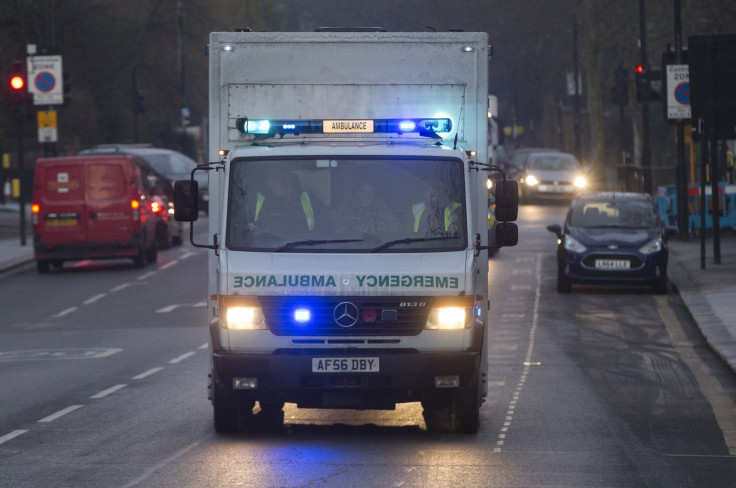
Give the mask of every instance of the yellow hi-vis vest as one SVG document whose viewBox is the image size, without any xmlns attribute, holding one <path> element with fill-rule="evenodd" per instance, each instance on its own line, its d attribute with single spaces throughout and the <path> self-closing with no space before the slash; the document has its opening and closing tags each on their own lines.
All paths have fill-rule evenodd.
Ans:
<svg viewBox="0 0 736 488">
<path fill-rule="evenodd" d="M 418 232 L 421 218 L 426 207 L 425 202 L 420 202 L 412 206 L 412 211 L 415 219 L 414 221 L 413 232 Z M 454 202 L 444 208 L 444 230 L 448 231 L 451 224 L 450 216 L 461 204 L 457 202 Z"/>
<path fill-rule="evenodd" d="M 300 203 L 305 215 L 307 224 L 310 231 L 314 229 L 314 213 L 311 204 L 309 196 L 306 192 L 302 192 L 300 196 Z M 265 197 L 262 193 L 258 193 L 257 198 L 255 216 L 255 220 L 258 220 L 259 216 Z"/>
</svg>

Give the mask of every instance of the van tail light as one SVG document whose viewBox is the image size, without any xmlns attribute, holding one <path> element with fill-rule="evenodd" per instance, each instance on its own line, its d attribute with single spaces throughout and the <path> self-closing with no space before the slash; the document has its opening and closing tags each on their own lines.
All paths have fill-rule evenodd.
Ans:
<svg viewBox="0 0 736 488">
<path fill-rule="evenodd" d="M 34 203 L 31 205 L 32 223 L 33 225 L 37 225 L 39 222 L 40 205 L 38 203 Z"/>
<path fill-rule="evenodd" d="M 137 221 L 140 220 L 140 202 L 141 201 L 133 199 L 135 200 L 131 200 L 131 207 L 133 216 L 133 220 Z"/>
</svg>

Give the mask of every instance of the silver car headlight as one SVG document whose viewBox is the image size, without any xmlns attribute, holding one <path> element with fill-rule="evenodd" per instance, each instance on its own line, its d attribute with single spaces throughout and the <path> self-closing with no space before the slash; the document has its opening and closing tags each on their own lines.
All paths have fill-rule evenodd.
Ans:
<svg viewBox="0 0 736 488">
<path fill-rule="evenodd" d="M 587 181 L 585 177 L 581 175 L 574 178 L 573 184 L 575 187 L 581 189 L 586 187 L 587 185 Z"/>
<path fill-rule="evenodd" d="M 662 237 L 659 237 L 649 242 L 639 249 L 640 253 L 647 255 L 659 252 L 663 249 Z"/>
<path fill-rule="evenodd" d="M 530 186 L 535 186 L 540 183 L 539 182 L 538 178 L 537 178 L 533 175 L 527 175 L 525 179 L 525 183 Z"/>
<path fill-rule="evenodd" d="M 587 248 L 578 241 L 568 235 L 564 236 L 564 248 L 568 251 L 575 253 L 580 253 L 585 252 Z"/>
</svg>

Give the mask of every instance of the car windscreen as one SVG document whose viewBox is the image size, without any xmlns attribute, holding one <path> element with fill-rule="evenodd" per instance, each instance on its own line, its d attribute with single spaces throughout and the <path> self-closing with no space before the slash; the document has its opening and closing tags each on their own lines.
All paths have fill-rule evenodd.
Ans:
<svg viewBox="0 0 736 488">
<path fill-rule="evenodd" d="M 434 252 L 464 249 L 467 245 L 465 183 L 462 161 L 455 159 L 339 158 L 326 157 L 302 159 L 242 159 L 233 161 L 230 169 L 227 208 L 227 227 L 226 244 L 228 249 L 271 252 L 351 252 L 355 253 Z"/>
<path fill-rule="evenodd" d="M 568 155 L 533 155 L 535 156 L 530 156 L 526 164 L 526 169 L 561 171 L 575 171 L 581 169 L 579 162 L 575 158 Z"/>
<path fill-rule="evenodd" d="M 618 200 L 614 201 L 604 200 L 585 200 L 575 202 L 570 210 L 569 225 L 576 227 L 610 227 L 633 228 L 651 228 L 657 225 L 656 207 L 651 202 L 640 200 Z"/>
</svg>

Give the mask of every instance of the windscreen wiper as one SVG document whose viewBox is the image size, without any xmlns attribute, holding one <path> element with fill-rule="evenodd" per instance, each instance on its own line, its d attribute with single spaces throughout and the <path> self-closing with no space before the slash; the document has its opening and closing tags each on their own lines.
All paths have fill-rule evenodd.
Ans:
<svg viewBox="0 0 736 488">
<path fill-rule="evenodd" d="M 323 244 L 341 243 L 360 242 L 364 239 L 335 239 L 315 240 L 309 239 L 311 240 L 305 240 L 290 242 L 276 248 L 271 252 L 279 252 L 294 248 L 300 246 L 311 246 Z"/>
<path fill-rule="evenodd" d="M 409 238 L 399 239 L 391 241 L 386 242 L 381 245 L 370 250 L 369 252 L 373 253 L 378 252 L 398 244 L 408 244 L 418 242 L 423 242 L 454 239 L 458 238 L 455 236 L 443 236 L 441 237 L 433 237 L 413 238 Z"/>
</svg>

